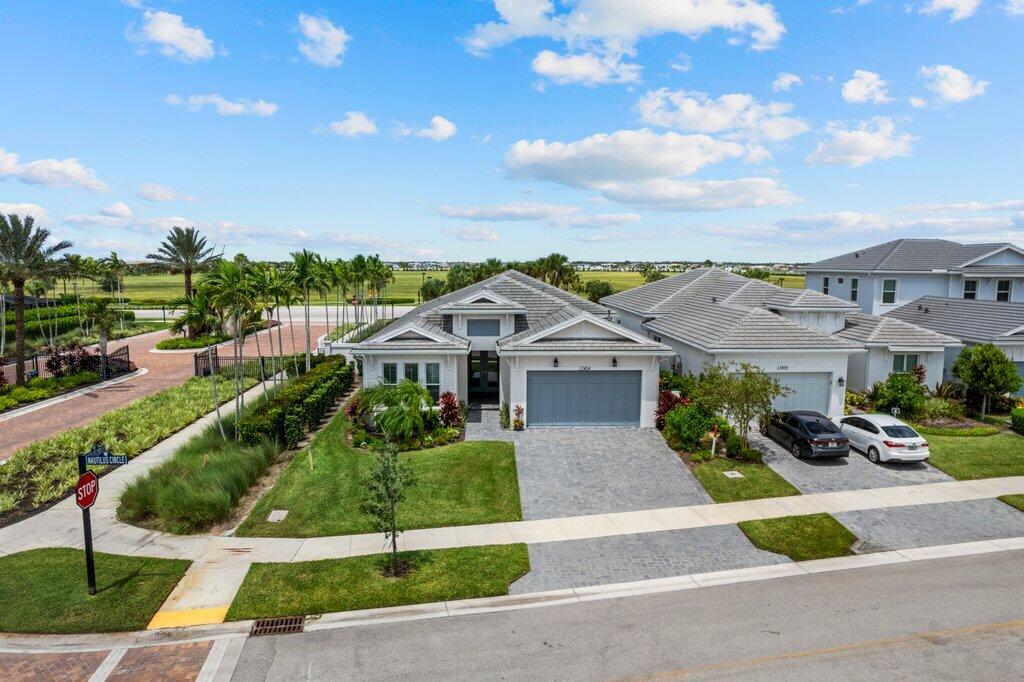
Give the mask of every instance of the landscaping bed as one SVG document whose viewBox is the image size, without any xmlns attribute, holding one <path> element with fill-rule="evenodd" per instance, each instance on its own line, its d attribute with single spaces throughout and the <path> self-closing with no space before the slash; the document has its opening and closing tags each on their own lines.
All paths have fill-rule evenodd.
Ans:
<svg viewBox="0 0 1024 682">
<path fill-rule="evenodd" d="M 361 325 L 353 322 L 350 322 L 339 325 L 328 332 L 325 336 L 326 341 L 331 342 L 339 340 L 346 334 Z"/>
<path fill-rule="evenodd" d="M 91 597 L 87 591 L 84 551 L 67 548 L 50 548 L 33 550 L 0 557 L 0 602 L 5 606 L 0 611 L 0 632 L 63 634 L 143 630 L 189 567 L 190 561 L 95 553 L 97 592 Z"/>
<path fill-rule="evenodd" d="M 399 578 L 387 577 L 382 573 L 390 558 L 381 554 L 342 559 L 289 563 L 257 563 L 252 565 L 227 614 L 227 620 L 241 620 L 276 616 L 316 614 L 453 600 L 507 595 L 509 585 L 530 571 L 526 544 L 513 544 L 399 553 L 399 558 L 412 568 L 408 574 Z"/>
<path fill-rule="evenodd" d="M 204 349 L 209 346 L 215 346 L 231 339 L 229 335 L 220 334 L 222 335 L 195 337 L 196 338 L 182 337 L 174 337 L 162 340 L 157 343 L 155 347 L 158 350 Z"/>
<path fill-rule="evenodd" d="M 98 373 L 90 371 L 81 371 L 67 376 L 32 379 L 21 385 L 12 384 L 0 387 L 0 413 L 37 402 L 49 399 L 87 385 L 98 383 L 100 378 Z"/>
<path fill-rule="evenodd" d="M 827 513 L 816 514 L 739 522 L 738 526 L 756 547 L 763 550 L 787 556 L 795 561 L 812 560 L 850 555 L 852 546 L 857 539 L 848 529 Z"/>
<path fill-rule="evenodd" d="M 366 496 L 367 481 L 377 454 L 350 446 L 346 435 L 352 423 L 340 412 L 309 444 L 313 465 L 311 470 L 307 457 L 297 457 L 289 464 L 272 490 L 259 501 L 248 518 L 235 533 L 240 536 L 315 537 L 375 532 L 376 528 L 370 515 L 361 508 Z M 522 520 L 514 450 L 510 442 L 464 442 L 405 454 L 417 479 L 399 508 L 400 524 L 405 529 L 438 527 Z M 287 518 L 277 523 L 266 522 L 267 515 L 275 509 L 288 511 Z"/>
<path fill-rule="evenodd" d="M 215 405 L 209 379 L 193 378 L 183 384 L 137 400 L 101 416 L 88 425 L 66 431 L 18 450 L 0 469 L 0 528 L 30 515 L 63 498 L 70 493 L 78 477 L 77 455 L 87 451 L 96 443 L 104 443 L 112 453 L 133 457 L 145 451 L 213 410 Z M 234 397 L 234 385 L 220 380 L 217 384 L 217 402 L 225 402 Z M 244 379 L 246 388 L 256 384 L 255 380 Z"/>
</svg>

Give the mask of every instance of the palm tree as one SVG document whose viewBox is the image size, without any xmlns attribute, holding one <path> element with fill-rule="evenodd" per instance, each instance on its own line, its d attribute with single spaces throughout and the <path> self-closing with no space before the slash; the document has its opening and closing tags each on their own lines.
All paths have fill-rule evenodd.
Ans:
<svg viewBox="0 0 1024 682">
<path fill-rule="evenodd" d="M 355 312 L 356 324 L 365 324 L 363 305 L 364 301 L 363 296 L 363 287 L 366 280 L 367 260 L 362 254 L 358 254 L 351 259 L 350 263 L 351 281 L 354 286 L 356 307 Z"/>
<path fill-rule="evenodd" d="M 2 362 L 5 357 L 7 324 L 6 310 L 7 288 L 8 277 L 2 263 L 0 263 L 0 321 L 2 321 L 2 327 L 0 327 L 0 367 L 2 367 Z"/>
<path fill-rule="evenodd" d="M 298 376 L 298 367 L 295 352 L 296 347 L 292 317 L 291 308 L 298 300 L 298 294 L 289 267 L 275 268 L 270 271 L 270 292 L 273 299 L 275 308 L 279 310 L 283 306 L 287 309 L 292 348 L 293 369 Z M 282 370 L 286 372 L 281 324 L 277 328 L 279 350 L 281 354 Z"/>
<path fill-rule="evenodd" d="M 64 276 L 70 280 L 76 307 L 76 312 L 79 322 L 79 332 L 84 333 L 82 322 L 81 305 L 78 293 L 78 280 L 82 278 L 85 274 L 85 260 L 80 255 L 74 254 L 65 254 L 60 261 Z"/>
<path fill-rule="evenodd" d="M 237 426 L 241 411 L 244 406 L 242 394 L 242 367 L 241 342 L 244 323 L 254 308 L 252 294 L 244 268 L 232 261 L 220 260 L 201 285 L 207 292 L 214 306 L 224 311 L 231 323 L 231 329 L 234 341 L 233 346 L 235 390 L 235 437 L 238 438 Z"/>
<path fill-rule="evenodd" d="M 301 252 L 293 252 L 291 274 L 295 285 L 302 292 L 303 297 L 306 345 L 305 358 L 305 368 L 308 372 L 311 367 L 311 342 L 310 319 L 310 292 L 319 287 L 320 275 L 317 255 L 304 248 Z"/>
<path fill-rule="evenodd" d="M 28 216 L 23 219 L 14 214 L 4 215 L 0 213 L 0 267 L 6 274 L 6 279 L 11 282 L 14 292 L 16 359 L 16 382 L 20 384 L 25 382 L 25 337 L 24 302 L 25 284 L 30 276 L 44 267 L 45 263 L 56 254 L 71 247 L 71 243 L 63 240 L 49 245 L 50 232 L 43 228 L 36 228 L 33 216 Z"/>
<path fill-rule="evenodd" d="M 247 271 L 247 276 L 257 314 L 257 329 L 255 335 L 257 347 L 257 352 L 261 359 L 260 364 L 261 378 L 265 382 L 262 365 L 262 354 L 259 337 L 260 331 L 258 327 L 263 315 L 266 315 L 266 319 L 272 364 L 271 377 L 276 386 L 277 381 L 276 360 L 273 347 L 273 330 L 271 329 L 272 313 L 274 305 L 273 300 L 271 274 L 271 268 L 263 264 L 251 267 Z"/>
<path fill-rule="evenodd" d="M 341 316 L 340 325 L 344 328 L 347 324 L 347 305 L 345 305 L 350 284 L 351 284 L 351 270 L 349 262 L 343 259 L 338 259 L 333 263 L 334 277 L 334 282 L 337 290 L 336 309 L 336 320 L 335 318 L 336 330 L 339 325 L 339 316 L 337 303 L 341 302 Z"/>
<path fill-rule="evenodd" d="M 223 316 L 221 311 L 215 307 L 207 291 L 203 289 L 196 289 L 190 295 L 180 297 L 171 301 L 170 306 L 172 310 L 182 310 L 181 314 L 173 319 L 168 329 L 173 333 L 180 334 L 187 332 L 190 337 L 213 336 L 221 334 L 223 330 Z"/>
<path fill-rule="evenodd" d="M 93 298 L 87 303 L 85 314 L 91 320 L 93 328 L 97 330 L 99 338 L 100 366 L 100 374 L 102 379 L 107 379 L 107 360 L 108 356 L 107 349 L 109 337 L 117 320 L 116 312 L 112 306 L 112 301 L 107 298 Z"/>
<path fill-rule="evenodd" d="M 148 259 L 174 269 L 179 269 L 183 272 L 185 281 L 184 285 L 186 297 L 192 292 L 192 273 L 202 270 L 219 258 L 214 255 L 214 248 L 207 246 L 207 240 L 193 227 L 182 228 L 175 225 L 155 253 L 147 255 Z"/>
<path fill-rule="evenodd" d="M 123 334 L 124 331 L 124 307 L 123 284 L 123 278 L 129 267 L 127 263 L 118 257 L 118 253 L 112 251 L 109 256 L 100 260 L 100 265 L 114 281 L 118 295 L 120 306 L 120 329 Z"/>
<path fill-rule="evenodd" d="M 434 402 L 426 388 L 417 382 L 410 380 L 404 380 L 396 385 L 383 384 L 364 390 L 360 403 L 360 408 L 373 415 L 374 422 L 391 441 L 397 443 L 405 442 L 413 438 L 422 438 L 427 432 L 427 423 L 424 411 L 433 406 Z"/>
</svg>

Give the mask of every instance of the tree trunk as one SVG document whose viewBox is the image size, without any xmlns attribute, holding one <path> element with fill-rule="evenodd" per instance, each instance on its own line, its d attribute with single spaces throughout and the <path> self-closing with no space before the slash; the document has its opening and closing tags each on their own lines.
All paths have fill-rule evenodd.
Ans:
<svg viewBox="0 0 1024 682">
<path fill-rule="evenodd" d="M 16 279 L 12 281 L 14 292 L 15 322 L 16 366 L 16 383 L 21 384 L 25 383 L 25 347 L 24 290 L 25 282 L 23 279 Z"/>
<path fill-rule="evenodd" d="M 208 342 L 207 347 L 208 361 L 210 370 L 212 395 L 215 408 L 217 422 L 222 440 L 226 441 L 226 437 L 221 416 L 219 396 L 216 383 L 217 371 L 215 365 L 213 346 Z"/>
<path fill-rule="evenodd" d="M 295 339 L 293 320 L 291 310 L 291 306 L 288 306 L 288 314 L 292 349 L 291 353 L 293 361 L 293 366 L 296 376 L 298 375 L 299 371 L 296 355 L 297 355 L 296 351 L 297 345 Z"/>
<path fill-rule="evenodd" d="M 184 277 L 185 295 L 190 296 L 193 290 L 192 283 L 192 269 L 189 267 L 185 267 L 183 270 Z"/>
<path fill-rule="evenodd" d="M 982 402 L 981 417 L 983 421 L 985 417 L 987 412 L 989 397 L 987 393 L 983 394 Z"/>
<path fill-rule="evenodd" d="M 392 577 L 398 577 L 397 540 L 397 527 L 396 520 L 397 516 L 396 505 L 393 495 L 390 504 L 391 537 L 392 551 L 392 558 L 391 562 L 392 568 Z"/>
<path fill-rule="evenodd" d="M 305 291 L 304 311 L 305 321 L 305 338 L 306 342 L 305 357 L 305 368 L 308 373 L 311 367 L 311 348 L 310 325 L 310 311 L 309 292 L 307 288 Z"/>
<path fill-rule="evenodd" d="M 3 325 L 0 329 L 0 361 L 5 357 L 7 320 L 6 315 L 6 288 L 0 285 L 0 320 L 2 320 Z"/>
<path fill-rule="evenodd" d="M 276 388 L 278 378 L 276 369 L 277 363 L 277 358 L 274 349 L 274 332 L 270 325 L 272 317 L 271 311 L 269 309 L 266 311 L 267 315 L 267 324 L 269 348 L 269 353 L 271 360 L 271 374 L 272 382 Z"/>
<path fill-rule="evenodd" d="M 106 380 L 108 371 L 107 369 L 108 359 L 107 348 L 108 340 L 108 336 L 105 329 L 101 329 L 99 334 L 100 370 L 101 380 Z"/>
<path fill-rule="evenodd" d="M 266 376 L 263 368 L 261 344 L 260 343 L 259 336 L 260 330 L 257 329 L 254 335 L 256 343 L 258 357 L 260 380 L 264 387 L 266 386 Z"/>
</svg>

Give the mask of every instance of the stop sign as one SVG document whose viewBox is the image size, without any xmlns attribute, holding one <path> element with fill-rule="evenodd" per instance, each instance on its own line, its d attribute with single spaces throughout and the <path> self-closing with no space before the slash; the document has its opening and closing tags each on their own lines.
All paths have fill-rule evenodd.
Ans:
<svg viewBox="0 0 1024 682">
<path fill-rule="evenodd" d="M 91 471 L 88 471 L 81 475 L 75 486 L 76 500 L 77 505 L 83 509 L 89 509 L 95 502 L 99 491 L 98 479 L 95 473 Z"/>
</svg>

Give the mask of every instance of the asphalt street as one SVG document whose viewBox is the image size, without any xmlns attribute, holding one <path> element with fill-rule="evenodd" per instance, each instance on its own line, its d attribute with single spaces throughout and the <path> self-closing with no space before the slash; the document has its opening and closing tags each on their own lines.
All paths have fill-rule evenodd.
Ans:
<svg viewBox="0 0 1024 682">
<path fill-rule="evenodd" d="M 1004 679 L 1024 677 L 1024 552 L 1010 552 L 884 566 L 577 604 L 248 639 L 234 674 L 234 680 L 421 679 L 545 679 L 576 680 L 693 677 L 699 679 L 821 679 L 825 674 L 850 679 Z"/>
</svg>

